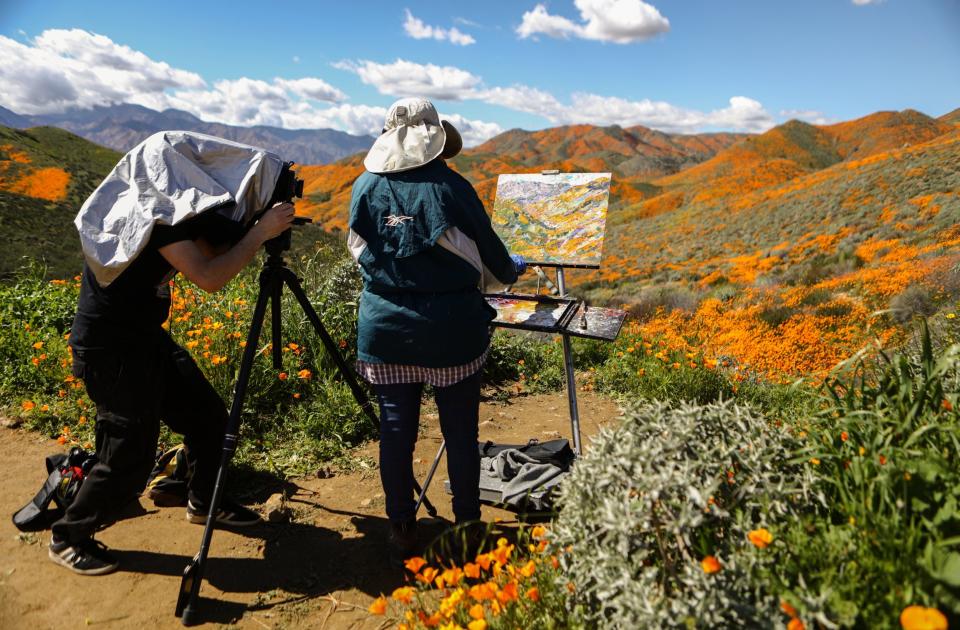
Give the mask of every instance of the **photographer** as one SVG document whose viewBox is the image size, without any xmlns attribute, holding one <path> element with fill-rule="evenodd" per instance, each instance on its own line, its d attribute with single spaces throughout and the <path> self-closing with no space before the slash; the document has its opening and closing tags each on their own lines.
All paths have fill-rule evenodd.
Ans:
<svg viewBox="0 0 960 630">
<path fill-rule="evenodd" d="M 423 384 L 433 385 L 443 435 L 446 440 L 453 509 L 457 524 L 476 523 L 480 519 L 478 429 L 480 376 L 490 342 L 489 326 L 497 313 L 487 304 L 479 288 L 490 282 L 513 283 L 526 267 L 521 258 L 511 257 L 493 230 L 482 203 L 470 183 L 444 163 L 463 147 L 458 131 L 446 121 L 442 122 L 429 100 L 408 98 L 394 103 L 387 113 L 384 129 L 364 160 L 366 171 L 354 182 L 350 210 L 348 246 L 361 268 L 364 283 L 358 318 L 358 372 L 373 384 L 381 410 L 380 471 L 391 528 L 391 561 L 396 564 L 417 552 L 412 460 L 417 433 Z"/>
<path fill-rule="evenodd" d="M 273 206 L 245 233 L 240 225 L 211 210 L 171 225 L 154 225 L 146 245 L 118 277 L 103 287 L 89 266 L 85 264 L 77 311 L 69 340 L 73 355 L 73 374 L 84 381 L 89 396 L 97 406 L 96 453 L 99 461 L 86 477 L 73 503 L 53 526 L 48 556 L 56 563 L 85 576 L 112 573 L 119 564 L 103 544 L 93 539 L 94 532 L 105 523 L 107 513 L 141 493 L 154 462 L 161 420 L 174 431 L 183 434 L 191 474 L 186 518 L 195 523 L 205 523 L 227 420 L 226 406 L 186 351 L 175 343 L 162 326 L 169 316 L 171 280 L 179 271 L 207 293 L 219 290 L 248 264 L 266 241 L 286 231 L 293 222 L 294 207 L 289 202 Z M 242 526 L 260 523 L 259 514 L 225 499 L 215 517 L 218 524 Z"/>
</svg>

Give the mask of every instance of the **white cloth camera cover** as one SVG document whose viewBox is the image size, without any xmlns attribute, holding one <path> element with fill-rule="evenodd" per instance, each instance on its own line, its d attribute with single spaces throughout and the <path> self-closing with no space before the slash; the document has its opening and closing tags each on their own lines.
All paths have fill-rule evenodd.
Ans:
<svg viewBox="0 0 960 630">
<path fill-rule="evenodd" d="M 152 135 L 126 154 L 84 203 L 74 221 L 79 231 L 84 255 L 101 286 L 108 286 L 147 246 L 155 223 L 172 226 L 212 209 L 245 226 L 256 213 L 264 208 L 271 198 L 284 163 L 280 157 L 262 149 L 202 134 L 183 131 L 164 131 Z"/>
</svg>

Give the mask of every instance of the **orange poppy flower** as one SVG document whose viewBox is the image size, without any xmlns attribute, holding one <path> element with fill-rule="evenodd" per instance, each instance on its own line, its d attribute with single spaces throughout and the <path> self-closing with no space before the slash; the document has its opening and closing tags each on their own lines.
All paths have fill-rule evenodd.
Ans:
<svg viewBox="0 0 960 630">
<path fill-rule="evenodd" d="M 490 600 L 495 598 L 498 590 L 497 586 L 495 582 L 485 582 L 485 583 L 472 586 L 469 590 L 468 593 L 470 597 L 478 601 Z"/>
<path fill-rule="evenodd" d="M 704 572 L 708 574 L 712 574 L 721 571 L 722 566 L 718 559 L 712 555 L 707 555 L 701 562 L 701 567 Z"/>
<path fill-rule="evenodd" d="M 394 600 L 407 604 L 409 604 L 415 592 L 414 588 L 406 586 L 400 587 L 394 590 L 391 596 Z"/>
<path fill-rule="evenodd" d="M 511 581 L 506 584 L 497 595 L 498 600 L 503 604 L 516 600 L 519 596 L 516 581 Z"/>
<path fill-rule="evenodd" d="M 763 528 L 753 530 L 748 533 L 748 539 L 752 544 L 761 549 L 766 548 L 773 540 L 773 535 L 767 530 Z"/>
<path fill-rule="evenodd" d="M 425 567 L 416 577 L 417 580 L 422 582 L 425 584 L 430 584 L 436 577 L 439 572 L 436 568 L 432 567 Z"/>
<path fill-rule="evenodd" d="M 421 557 L 411 557 L 404 562 L 404 566 L 411 572 L 415 574 L 418 573 L 423 566 L 426 565 L 426 561 Z"/>
<path fill-rule="evenodd" d="M 791 618 L 797 618 L 798 614 L 795 608 L 786 601 L 782 600 L 780 604 L 781 610 Z"/>
<path fill-rule="evenodd" d="M 901 625 L 904 630 L 947 630 L 948 626 L 946 617 L 937 609 L 914 605 L 908 607 L 903 610 L 900 616 L 900 621 Z"/>
<path fill-rule="evenodd" d="M 386 611 L 387 605 L 387 599 L 382 595 L 376 599 L 372 602 L 368 608 L 368 612 L 375 615 L 384 615 Z"/>
</svg>

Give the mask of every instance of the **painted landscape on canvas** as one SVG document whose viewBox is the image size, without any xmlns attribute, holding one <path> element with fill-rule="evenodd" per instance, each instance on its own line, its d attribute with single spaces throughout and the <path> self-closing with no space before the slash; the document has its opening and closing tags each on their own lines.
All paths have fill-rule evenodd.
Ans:
<svg viewBox="0 0 960 630">
<path fill-rule="evenodd" d="M 510 250 L 532 262 L 587 265 L 600 265 L 611 179 L 611 173 L 563 173 L 550 175 L 534 174 L 509 174 L 499 176 L 492 219 L 495 230 Z"/>
</svg>

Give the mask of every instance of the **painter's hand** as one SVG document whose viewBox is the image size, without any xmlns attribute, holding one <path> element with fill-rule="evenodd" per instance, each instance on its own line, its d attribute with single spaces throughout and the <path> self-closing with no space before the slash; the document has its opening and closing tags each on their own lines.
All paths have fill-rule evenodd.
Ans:
<svg viewBox="0 0 960 630">
<path fill-rule="evenodd" d="M 527 266 L 525 259 L 521 256 L 517 254 L 513 254 L 509 256 L 513 262 L 515 271 L 518 276 L 524 274 L 526 270 Z"/>
<path fill-rule="evenodd" d="M 253 229 L 257 231 L 261 243 L 280 235 L 292 225 L 294 217 L 294 204 L 287 202 L 277 204 L 265 212 L 256 224 Z"/>
</svg>

